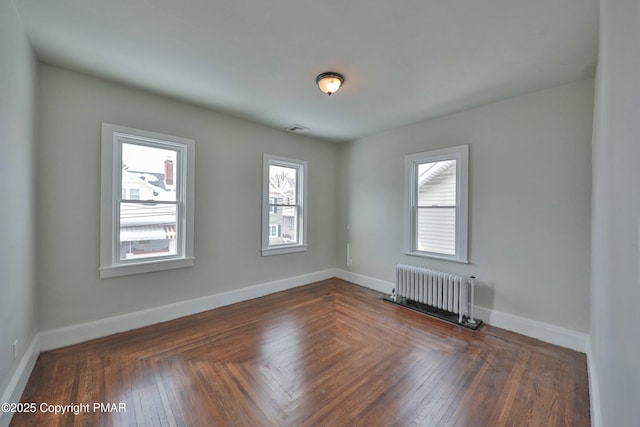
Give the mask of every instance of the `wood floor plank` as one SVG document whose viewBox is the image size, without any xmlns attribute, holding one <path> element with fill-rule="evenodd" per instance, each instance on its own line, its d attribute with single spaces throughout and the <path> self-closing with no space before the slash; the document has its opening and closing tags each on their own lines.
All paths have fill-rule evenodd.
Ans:
<svg viewBox="0 0 640 427">
<path fill-rule="evenodd" d="M 15 414 L 10 426 L 317 426 L 390 425 L 461 426 L 590 426 L 590 413 L 585 355 L 486 325 L 479 331 L 470 331 L 382 301 L 379 293 L 337 279 L 333 279 L 218 309 L 40 354 L 21 401 L 63 405 L 71 403 L 90 405 L 90 410 L 62 415 L 42 412 Z M 126 404 L 126 412 L 94 411 L 93 402 Z"/>
</svg>

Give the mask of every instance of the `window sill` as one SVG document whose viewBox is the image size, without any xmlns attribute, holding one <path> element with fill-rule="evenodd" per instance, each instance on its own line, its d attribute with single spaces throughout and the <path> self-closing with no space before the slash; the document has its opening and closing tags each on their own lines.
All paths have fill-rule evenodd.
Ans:
<svg viewBox="0 0 640 427">
<path fill-rule="evenodd" d="M 263 257 L 266 256 L 279 255 L 283 254 L 299 252 L 303 252 L 307 250 L 307 245 L 298 245 L 294 246 L 277 247 L 261 249 L 261 253 Z"/>
<path fill-rule="evenodd" d="M 104 267 L 99 268 L 101 279 L 115 277 L 167 270 L 191 267 L 194 265 L 194 257 L 189 258 L 184 258 L 144 262 L 132 264 L 117 265 Z"/>
<path fill-rule="evenodd" d="M 471 264 L 467 259 L 460 259 L 454 256 L 440 255 L 426 252 L 414 251 L 403 251 L 402 253 L 405 255 L 421 257 L 441 260 L 455 262 L 465 264 Z"/>
</svg>

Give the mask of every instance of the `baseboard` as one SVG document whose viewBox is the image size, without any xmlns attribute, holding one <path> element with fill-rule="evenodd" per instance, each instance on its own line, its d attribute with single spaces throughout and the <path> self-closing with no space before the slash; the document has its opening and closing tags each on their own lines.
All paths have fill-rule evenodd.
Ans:
<svg viewBox="0 0 640 427">
<path fill-rule="evenodd" d="M 582 352 L 587 352 L 587 334 L 546 323 L 522 317 L 492 309 L 476 306 L 475 309 L 475 315 L 488 324 L 525 335 L 549 343 Z M 364 275 L 344 270 L 337 269 L 335 277 L 381 292 L 389 294 L 395 286 L 393 283 L 377 279 Z"/>
<path fill-rule="evenodd" d="M 158 323 L 175 319 L 277 292 L 335 277 L 335 269 L 330 269 L 269 282 L 240 289 L 220 293 L 117 316 L 65 327 L 41 331 L 39 336 L 40 352 L 62 347 Z"/>
<path fill-rule="evenodd" d="M 587 363 L 589 383 L 590 406 L 591 412 L 591 427 L 603 427 L 600 402 L 599 383 L 597 372 L 597 367 L 590 337 L 587 337 L 587 349 L 586 353 L 587 357 Z"/>
<path fill-rule="evenodd" d="M 24 390 L 39 355 L 39 335 L 36 334 L 20 361 L 0 399 L 0 404 L 7 403 L 18 403 Z M 13 414 L 9 412 L 0 411 L 0 427 L 7 427 L 11 420 Z"/>
<path fill-rule="evenodd" d="M 347 281 L 354 283 L 385 294 L 390 294 L 395 285 L 391 282 L 385 281 L 368 276 L 340 269 L 335 269 L 335 277 Z"/>
<path fill-rule="evenodd" d="M 587 349 L 587 343 L 588 334 L 560 327 L 550 324 L 518 316 L 492 309 L 476 306 L 476 313 L 477 317 L 491 325 L 522 334 L 549 343 L 581 352 L 586 353 Z"/>
</svg>

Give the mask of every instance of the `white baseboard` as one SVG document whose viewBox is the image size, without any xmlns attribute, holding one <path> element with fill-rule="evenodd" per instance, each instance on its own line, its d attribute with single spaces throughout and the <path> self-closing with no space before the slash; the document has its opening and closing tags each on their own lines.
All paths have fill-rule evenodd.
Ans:
<svg viewBox="0 0 640 427">
<path fill-rule="evenodd" d="M 354 283 L 385 294 L 391 294 L 392 290 L 395 286 L 392 282 L 385 281 L 368 276 L 340 269 L 335 269 L 335 277 L 347 281 Z"/>
<path fill-rule="evenodd" d="M 590 337 L 588 337 L 587 340 L 587 352 L 586 350 L 589 384 L 590 403 L 591 415 L 591 427 L 603 427 L 601 408 L 600 403 L 599 382 L 597 374 L 597 367 Z"/>
<path fill-rule="evenodd" d="M 0 399 L 0 404 L 7 403 L 18 403 L 24 390 L 39 355 L 39 335 L 36 334 L 20 361 Z M 11 420 L 13 414 L 9 412 L 0 411 L 0 427 L 7 427 Z"/>
<path fill-rule="evenodd" d="M 158 323 L 175 319 L 277 292 L 335 277 L 334 268 L 321 271 L 269 282 L 240 289 L 229 291 L 157 307 L 117 316 L 65 327 L 40 331 L 40 352 L 62 347 Z"/>
<path fill-rule="evenodd" d="M 584 333 L 567 329 L 550 324 L 518 316 L 492 309 L 476 306 L 475 311 L 476 317 L 491 325 L 515 332 L 556 345 L 572 349 L 581 352 L 587 352 L 587 341 L 588 335 Z M 349 271 L 337 269 L 336 277 L 381 292 L 389 294 L 395 285 L 392 283 Z"/>
<path fill-rule="evenodd" d="M 587 349 L 586 341 L 587 342 L 588 334 L 564 328 L 554 325 L 522 317 L 492 309 L 476 306 L 475 311 L 478 318 L 493 326 L 519 333 L 549 343 L 581 352 L 585 353 Z"/>
</svg>

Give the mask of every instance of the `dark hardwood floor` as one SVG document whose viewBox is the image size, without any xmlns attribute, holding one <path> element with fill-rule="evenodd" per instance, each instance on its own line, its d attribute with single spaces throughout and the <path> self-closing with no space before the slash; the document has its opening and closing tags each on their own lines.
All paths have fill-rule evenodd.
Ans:
<svg viewBox="0 0 640 427">
<path fill-rule="evenodd" d="M 590 413 L 585 355 L 486 325 L 476 333 L 382 301 L 381 294 L 337 279 L 333 279 L 211 311 L 41 354 L 24 392 L 21 401 L 48 405 L 89 404 L 89 409 L 61 415 L 48 413 L 16 414 L 10 426 L 355 426 L 419 425 L 428 426 L 590 426 Z M 94 411 L 93 402 L 117 404 Z M 124 409 L 119 404 L 124 402 L 126 411 L 109 413 L 103 409 Z"/>
</svg>

